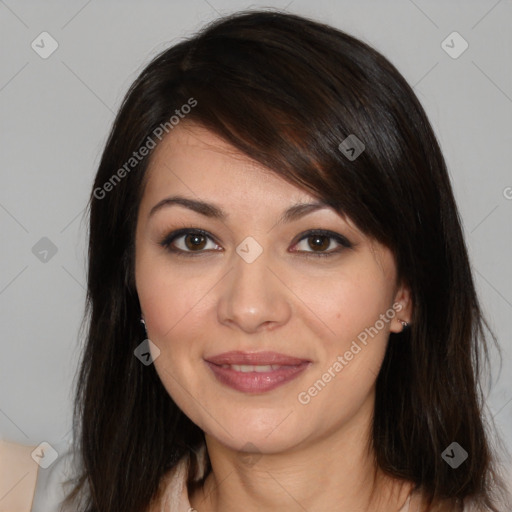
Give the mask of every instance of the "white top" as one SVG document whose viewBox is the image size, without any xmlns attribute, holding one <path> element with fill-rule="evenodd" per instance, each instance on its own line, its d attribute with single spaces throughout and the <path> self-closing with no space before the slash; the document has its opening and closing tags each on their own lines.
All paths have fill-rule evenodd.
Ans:
<svg viewBox="0 0 512 512">
<path fill-rule="evenodd" d="M 59 445 L 52 445 L 59 455 L 55 462 L 45 469 L 41 467 L 38 471 L 36 487 L 31 512 L 61 512 L 61 505 L 66 495 L 70 492 L 72 485 L 66 485 L 66 480 L 70 478 L 76 474 L 73 462 L 73 457 L 72 442 Z M 66 510 L 62 510 L 62 512 L 69 512 Z"/>
<path fill-rule="evenodd" d="M 54 464 L 45 470 L 41 468 L 39 471 L 33 505 L 31 512 L 73 512 L 70 510 L 64 510 L 60 508 L 62 501 L 71 488 L 65 486 L 65 482 L 70 475 L 75 475 L 71 448 L 68 444 L 68 450 L 63 450 Z M 187 478 L 188 456 L 187 454 L 178 463 L 165 477 L 165 491 L 160 512 L 190 512 L 192 508 L 189 500 L 186 483 Z M 417 512 L 410 507 L 410 495 L 403 506 L 398 512 Z M 204 467 L 205 446 L 198 454 L 200 468 Z M 472 506 L 466 506 L 464 512 L 470 512 L 474 510 Z M 202 468 L 197 476 L 202 478 Z"/>
</svg>

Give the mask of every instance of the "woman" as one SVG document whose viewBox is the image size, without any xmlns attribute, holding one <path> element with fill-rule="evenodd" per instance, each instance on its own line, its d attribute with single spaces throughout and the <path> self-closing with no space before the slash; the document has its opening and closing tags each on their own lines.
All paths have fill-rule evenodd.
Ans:
<svg viewBox="0 0 512 512">
<path fill-rule="evenodd" d="M 507 510 L 506 496 L 484 427 L 480 379 L 487 327 L 479 308 L 456 207 L 443 157 L 422 107 L 400 73 L 379 53 L 341 31 L 297 16 L 271 12 L 251 12 L 224 18 L 157 56 L 138 77 L 125 98 L 104 151 L 91 196 L 88 289 L 89 326 L 76 403 L 81 475 L 67 502 L 82 511 L 126 511 L 334 510 L 338 511 Z"/>
</svg>

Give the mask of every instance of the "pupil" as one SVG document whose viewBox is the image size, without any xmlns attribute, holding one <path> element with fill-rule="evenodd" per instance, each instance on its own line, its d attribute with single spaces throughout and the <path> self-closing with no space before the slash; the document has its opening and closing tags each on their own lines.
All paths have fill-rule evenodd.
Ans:
<svg viewBox="0 0 512 512">
<path fill-rule="evenodd" d="M 313 240 L 313 244 L 310 243 L 311 248 L 315 249 L 326 249 L 329 244 L 329 238 L 322 235 L 317 235 L 313 237 L 309 240 Z M 323 244 L 322 242 L 323 239 Z"/>
<path fill-rule="evenodd" d="M 189 249 L 202 249 L 201 244 L 205 243 L 204 242 L 204 238 L 202 235 L 192 234 L 193 235 L 188 235 L 186 238 L 186 244 Z M 191 244 L 187 243 L 191 241 Z"/>
</svg>

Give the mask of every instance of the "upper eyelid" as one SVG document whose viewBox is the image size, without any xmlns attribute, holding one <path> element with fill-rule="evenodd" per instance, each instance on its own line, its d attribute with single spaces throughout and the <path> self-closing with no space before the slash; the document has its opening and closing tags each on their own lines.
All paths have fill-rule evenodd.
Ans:
<svg viewBox="0 0 512 512">
<path fill-rule="evenodd" d="M 198 228 L 178 228 L 180 229 L 173 230 L 163 236 L 162 241 L 163 244 L 166 240 L 170 240 L 171 242 L 188 234 L 198 234 L 204 236 L 208 238 L 215 243 L 219 244 L 216 238 L 211 234 L 205 230 Z"/>
<path fill-rule="evenodd" d="M 293 247 L 308 237 L 315 236 L 315 235 L 328 237 L 336 242 L 342 247 L 346 248 L 353 247 L 355 244 L 342 234 L 329 230 L 321 228 L 312 228 L 301 233 L 296 237 L 296 241 L 293 242 Z M 209 232 L 200 228 L 185 227 L 174 230 L 162 239 L 161 244 L 166 246 L 172 244 L 175 240 L 187 235 L 195 233 L 206 237 L 216 244 L 220 245 L 216 238 Z M 203 249 L 198 251 L 184 251 L 180 249 L 176 249 L 179 251 L 191 253 L 196 253 L 207 252 Z M 323 251 L 324 255 L 335 251 L 331 250 L 329 251 Z M 314 253 L 317 251 L 297 251 L 299 252 Z M 323 252 L 319 251 L 318 254 Z"/>
</svg>

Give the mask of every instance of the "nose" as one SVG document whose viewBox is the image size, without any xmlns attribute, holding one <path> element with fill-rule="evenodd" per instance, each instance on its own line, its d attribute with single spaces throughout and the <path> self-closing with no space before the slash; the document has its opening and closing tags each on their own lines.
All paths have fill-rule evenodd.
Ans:
<svg viewBox="0 0 512 512">
<path fill-rule="evenodd" d="M 291 315 L 291 305 L 289 300 L 291 293 L 279 277 L 278 268 L 273 268 L 264 251 L 255 261 L 249 263 L 236 254 L 233 255 L 234 267 L 221 282 L 221 288 L 217 311 L 218 319 L 221 324 L 242 330 L 246 333 L 254 333 L 266 330 L 272 330 L 287 323 Z"/>
</svg>

